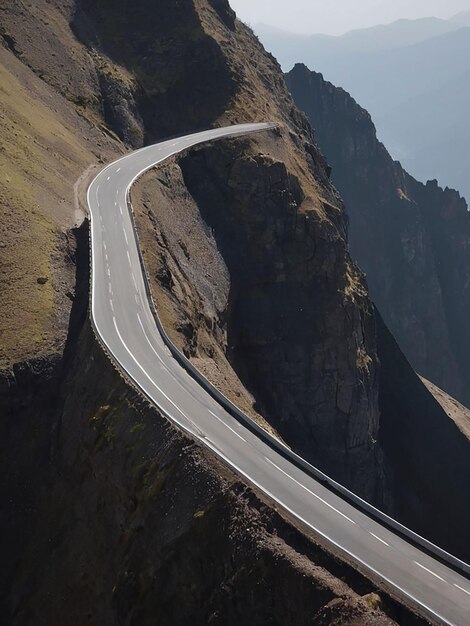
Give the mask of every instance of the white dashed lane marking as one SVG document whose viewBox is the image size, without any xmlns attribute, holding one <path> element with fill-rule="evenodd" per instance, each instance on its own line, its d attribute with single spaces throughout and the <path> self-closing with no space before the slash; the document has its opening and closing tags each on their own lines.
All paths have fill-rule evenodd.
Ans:
<svg viewBox="0 0 470 626">
<path fill-rule="evenodd" d="M 446 582 L 444 578 L 434 572 L 423 565 L 416 561 L 413 561 L 414 563 L 427 572 L 443 582 Z"/>
<path fill-rule="evenodd" d="M 304 485 L 298 481 L 293 477 L 287 473 L 268 458 L 266 456 L 265 458 L 267 461 L 287 477 L 291 480 L 297 484 L 311 495 L 320 501 L 324 504 L 329 508 L 333 510 L 351 523 L 356 525 L 356 522 L 337 509 L 332 505 L 322 498 L 313 492 Z"/>
<path fill-rule="evenodd" d="M 213 412 L 209 409 L 209 413 L 214 417 L 232 432 L 239 438 L 244 442 L 247 443 L 245 439 L 237 432 L 223 420 Z"/>
<path fill-rule="evenodd" d="M 384 540 L 375 534 L 369 531 L 369 534 L 377 540 L 387 546 L 390 547 L 388 543 Z"/>
</svg>

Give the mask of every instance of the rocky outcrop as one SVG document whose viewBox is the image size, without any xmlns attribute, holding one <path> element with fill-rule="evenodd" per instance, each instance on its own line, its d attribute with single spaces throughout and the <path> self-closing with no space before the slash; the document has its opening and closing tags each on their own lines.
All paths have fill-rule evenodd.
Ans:
<svg viewBox="0 0 470 626">
<path fill-rule="evenodd" d="M 449 189 L 442 190 L 434 180 L 423 185 L 407 174 L 398 163 L 393 161 L 383 145 L 377 139 L 375 129 L 369 115 L 344 91 L 323 80 L 322 76 L 298 64 L 287 76 L 288 85 L 297 103 L 307 114 L 316 131 L 316 136 L 333 168 L 333 180 L 345 200 L 350 221 L 350 245 L 352 253 L 366 273 L 371 295 L 403 350 L 417 371 L 466 404 L 470 404 L 470 332 L 466 321 L 470 307 L 470 216 L 467 205 L 457 192 Z"/>
<path fill-rule="evenodd" d="M 57 392 L 60 376 L 60 357 L 47 359 L 42 357 L 32 361 L 16 365 L 13 370 L 0 376 L 0 436 L 1 444 L 0 467 L 0 532 L 3 564 L 0 575 L 0 618 L 5 624 L 10 623 L 10 604 L 14 572 L 20 560 L 20 548 L 34 529 L 36 520 L 37 493 L 42 488 L 47 472 L 47 467 L 54 430 L 54 398 Z"/>
<path fill-rule="evenodd" d="M 345 226 L 340 215 L 330 211 L 331 221 L 324 220 L 304 203 L 304 193 L 298 179 L 287 170 L 285 164 L 263 154 L 247 155 L 242 144 L 230 148 L 216 144 L 212 149 L 192 152 L 181 164 L 184 179 L 214 237 L 228 269 L 230 280 L 226 325 L 229 358 L 245 385 L 254 395 L 262 413 L 286 441 L 303 456 L 371 500 L 380 481 L 380 453 L 374 443 L 378 428 L 374 320 L 360 274 L 349 275 L 349 260 L 345 245 Z"/>
<path fill-rule="evenodd" d="M 225 111 L 237 88 L 236 81 L 227 69 L 223 51 L 213 38 L 204 32 L 200 16 L 193 0 L 185 0 L 177 4 L 170 0 L 157 3 L 146 0 L 142 0 L 136 5 L 128 0 L 93 2 L 86 0 L 78 0 L 75 4 L 72 26 L 80 39 L 92 50 L 128 72 L 132 78 L 131 89 L 144 123 L 147 139 L 175 134 L 191 129 L 208 126 Z M 227 3 L 219 1 L 208 4 L 233 29 L 234 22 Z M 122 100 L 123 107 L 128 99 L 119 95 L 123 82 L 122 75 L 113 71 L 114 92 L 113 98 Z M 117 118 L 113 127 L 122 137 L 124 128 Z M 216 91 L 210 87 L 214 84 L 219 85 Z"/>
</svg>

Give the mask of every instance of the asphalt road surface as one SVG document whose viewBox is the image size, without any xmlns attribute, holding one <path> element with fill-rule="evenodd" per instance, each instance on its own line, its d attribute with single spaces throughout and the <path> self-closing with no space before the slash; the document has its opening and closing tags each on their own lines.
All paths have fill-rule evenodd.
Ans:
<svg viewBox="0 0 470 626">
<path fill-rule="evenodd" d="M 205 391 L 172 356 L 162 340 L 149 305 L 132 222 L 127 203 L 128 189 L 140 174 L 178 152 L 207 141 L 272 128 L 271 124 L 251 124 L 211 130 L 163 142 L 134 152 L 109 165 L 93 181 L 88 192 L 92 234 L 92 318 L 96 331 L 116 361 L 149 399 L 180 427 L 201 441 L 241 475 L 368 572 L 378 581 L 386 581 L 399 594 L 418 604 L 436 621 L 457 626 L 470 626 L 470 581 L 418 549 L 339 497 L 284 458 L 236 420 Z"/>
</svg>

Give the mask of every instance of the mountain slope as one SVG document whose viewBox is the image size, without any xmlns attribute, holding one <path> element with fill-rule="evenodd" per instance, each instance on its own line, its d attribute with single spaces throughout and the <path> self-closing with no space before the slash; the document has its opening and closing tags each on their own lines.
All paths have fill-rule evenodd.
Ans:
<svg viewBox="0 0 470 626">
<path fill-rule="evenodd" d="M 103 124 L 133 146 L 166 134 L 197 128 L 204 125 L 269 119 L 283 124 L 279 141 L 261 137 L 243 146 L 236 159 L 239 168 L 257 166 L 247 174 L 266 179 L 267 189 L 287 226 L 295 219 L 288 211 L 297 210 L 301 221 L 311 220 L 311 227 L 326 244 L 310 272 L 309 298 L 315 282 L 325 293 L 323 309 L 318 312 L 318 324 L 310 325 L 316 313 L 310 307 L 303 309 L 304 323 L 312 329 L 309 341 L 318 353 L 316 362 L 306 350 L 305 360 L 315 381 L 321 381 L 327 358 L 333 358 L 331 377 L 320 385 L 319 396 L 310 403 L 308 382 L 299 376 L 297 389 L 289 384 L 290 368 L 289 361 L 275 373 L 276 381 L 287 389 L 282 401 L 292 405 L 281 423 L 279 414 L 287 413 L 267 396 L 262 403 L 270 406 L 273 425 L 291 433 L 293 445 L 304 444 L 308 457 L 322 459 L 333 473 L 371 499 L 375 497 L 377 477 L 381 475 L 379 454 L 374 444 L 378 421 L 377 400 L 374 385 L 375 343 L 372 312 L 361 275 L 349 259 L 346 246 L 346 229 L 341 202 L 328 180 L 326 164 L 311 139 L 308 123 L 292 104 L 279 69 L 246 27 L 235 22 L 234 15 L 227 3 L 205 2 L 200 5 L 188 0 L 177 7 L 169 1 L 153 8 L 144 0 L 136 7 L 125 0 L 116 5 L 105 2 L 98 5 L 84 1 L 66 3 L 39 2 L 32 6 L 11 2 L 2 13 L 2 27 L 16 55 L 64 98 L 75 105 L 86 119 Z M 306 427 L 317 413 L 325 439 L 324 451 L 312 438 L 306 440 L 290 421 L 300 418 Z M 270 370 L 280 363 L 271 350 L 257 355 L 260 369 Z M 288 337 L 289 319 L 283 317 L 275 323 Z M 291 185 L 292 207 L 286 203 L 284 185 Z M 247 348 L 241 336 L 233 360 Z M 328 357 L 320 343 L 319 331 L 323 327 L 322 341 L 329 344 Z M 230 360 L 225 354 L 222 365 L 230 371 Z M 342 434 L 332 426 L 336 422 L 344 425 Z M 301 418 L 295 406 L 297 396 L 302 408 Z M 271 171 L 278 172 L 278 182 L 271 181 Z M 337 321 L 325 327 L 322 318 Z M 269 339 L 272 343 L 276 327 L 271 327 Z M 302 263 L 307 263 L 309 253 L 306 247 Z M 140 36 L 128 38 L 128 28 Z M 250 349 L 256 350 L 257 342 L 253 336 Z M 280 280 L 276 274 L 269 278 L 274 284 Z M 306 245 L 309 235 L 300 233 Z M 338 454 L 343 456 L 343 463 L 337 464 Z M 329 290 L 331 280 L 338 288 Z M 247 351 L 241 362 L 249 360 Z M 251 64 L 244 63 L 249 53 Z M 249 305 L 256 309 L 256 299 Z M 249 296 L 241 293 L 242 302 Z M 263 159 L 258 154 L 270 155 Z"/>
<path fill-rule="evenodd" d="M 16 66 L 21 82 L 11 99 L 41 90 L 48 104 L 44 112 L 39 100 L 24 113 L 10 104 L 5 110 L 5 126 L 15 129 L 19 119 L 29 131 L 44 118 L 43 135 L 16 142 L 24 173 L 39 168 L 33 187 L 41 199 L 41 216 L 60 205 L 57 232 L 75 223 L 74 182 L 90 164 L 116 156 L 124 147 L 136 147 L 163 136 L 202 126 L 269 118 L 284 125 L 277 135 L 239 142 L 234 167 L 251 175 L 245 181 L 237 180 L 236 187 L 249 195 L 252 176 L 259 174 L 279 218 L 288 228 L 298 210 L 300 224 L 310 220 L 311 230 L 326 243 L 312 275 L 325 287 L 324 309 L 318 314 L 318 323 L 336 309 L 341 326 L 330 325 L 325 334 L 333 364 L 325 392 L 330 407 L 319 415 L 328 444 L 324 460 L 343 459 L 336 472 L 368 497 L 374 498 L 381 457 L 374 442 L 378 416 L 373 367 L 377 360 L 374 349 L 373 316 L 360 273 L 348 257 L 343 206 L 329 182 L 326 162 L 313 144 L 308 123 L 290 100 L 279 68 L 247 29 L 237 22 L 227 3 L 215 1 L 154 2 L 39 1 L 34 3 L 5 1 L 0 16 L 4 63 Z M 73 621 L 75 614 L 100 624 L 111 623 L 115 615 L 144 614 L 149 605 L 163 616 L 164 608 L 154 599 L 136 598 L 128 581 L 128 556 L 139 543 L 136 501 L 144 497 L 152 530 L 163 520 L 156 498 L 167 466 L 163 452 L 162 474 L 149 475 L 154 459 L 144 466 L 134 440 L 146 428 L 135 409 L 135 396 L 129 396 L 121 383 L 114 395 L 115 376 L 106 376 L 101 353 L 86 330 L 80 335 L 87 308 L 87 224 L 77 234 L 78 248 L 66 267 L 70 277 L 70 298 L 50 304 L 53 313 L 65 321 L 62 335 L 53 327 L 51 345 L 38 347 L 26 337 L 23 350 L 14 351 L 23 328 L 14 324 L 14 316 L 24 305 L 16 292 L 1 303 L 11 314 L 11 344 L 7 346 L 0 388 L 2 443 L 2 536 L 5 542 L 2 576 L 2 618 L 15 623 Z M 1 241 L 8 245 L 18 206 L 13 204 L 16 180 L 6 178 L 3 199 L 7 205 Z M 175 571 L 174 590 L 188 583 L 194 591 L 195 570 L 174 570 L 175 560 L 169 558 L 169 567 Z M 50 261 L 50 251 L 36 235 L 27 241 L 27 260 L 37 253 Z M 172 551 L 178 537 L 155 549 L 145 569 L 163 567 L 162 550 Z M 42 192 L 43 181 L 60 181 L 64 201 L 61 205 Z M 198 313 L 189 322 L 210 332 L 213 320 Z M 123 578 L 109 586 L 95 572 L 104 568 Z M 367 606 L 353 609 L 359 623 L 373 623 Z M 157 249 L 158 235 L 149 223 L 144 226 L 150 241 L 150 255 Z M 198 527 L 191 526 L 198 509 L 189 514 L 188 537 L 198 545 Z M 233 377 L 223 340 L 219 349 L 223 369 Z M 256 357 L 267 368 L 274 368 L 272 349 Z M 67 155 L 76 143 L 91 149 L 73 160 Z M 102 505 L 112 493 L 118 497 L 102 519 Z M 370 371 L 355 360 L 359 349 L 369 358 Z M 122 415 L 131 402 L 132 421 L 121 429 Z M 312 376 L 320 380 L 324 363 L 311 363 Z M 39 578 L 35 575 L 42 561 L 55 563 Z M 317 611 L 336 596 L 319 594 Z M 153 454 L 157 448 L 150 427 L 145 434 Z M 149 576 L 158 591 L 168 578 Z M 208 595 L 215 591 L 213 578 L 204 575 Z M 300 380 L 301 403 L 306 404 L 308 390 Z M 91 587 L 93 603 L 81 602 L 86 589 Z M 257 545 L 242 547 L 256 561 Z M 42 148 L 51 141 L 52 166 Z M 228 599 L 219 609 L 225 617 L 231 613 Z M 187 340 L 188 323 L 175 329 Z M 307 255 L 308 234 L 298 232 Z M 216 162 L 226 163 L 227 154 L 222 147 Z M 340 434 L 332 427 L 335 420 L 345 425 Z M 279 320 L 280 329 L 287 334 L 289 321 Z M 58 124 L 65 115 L 70 116 L 65 130 Z M 80 520 L 92 520 L 83 534 L 76 503 Z M 269 604 L 271 581 L 262 599 Z M 83 198 L 85 178 L 76 191 Z M 187 200 L 189 193 L 183 182 L 180 191 Z M 310 420 L 309 408 L 301 418 L 304 424 Z M 176 511 L 176 528 L 185 516 Z M 24 298 L 33 297 L 27 281 Z M 344 388 L 337 407 L 335 391 Z M 293 209 L 286 201 L 291 198 L 300 204 Z M 311 442 L 306 447 L 312 456 L 317 453 Z M 29 215 L 30 206 L 23 202 L 19 206 Z M 206 623 L 208 616 L 200 612 L 200 623 Z M 14 154 L 14 138 L 6 146 Z M 60 285 L 66 274 L 58 269 Z M 333 281 L 337 288 L 329 290 L 327 281 Z M 144 566 L 141 555 L 135 567 Z M 116 553 L 116 543 L 126 546 Z M 176 210 L 173 196 L 169 210 Z M 286 180 L 293 189 L 287 195 Z M 308 323 L 312 311 L 304 311 Z M 245 293 L 240 302 L 250 302 Z M 99 566 L 95 554 L 102 554 Z"/>
<path fill-rule="evenodd" d="M 413 365 L 420 373 L 465 402 L 469 403 L 470 362 L 466 355 L 470 350 L 470 337 L 466 332 L 465 313 L 470 306 L 467 282 L 470 277 L 470 258 L 467 246 L 470 236 L 470 220 L 465 201 L 454 191 L 440 189 L 436 183 L 420 184 L 407 174 L 398 163 L 394 162 L 377 138 L 370 116 L 345 92 L 324 81 L 322 76 L 299 64 L 287 76 L 288 84 L 297 102 L 307 113 L 316 130 L 316 135 L 333 168 L 333 179 L 345 200 L 350 218 L 350 243 L 352 253 L 366 272 L 372 296 Z"/>
<path fill-rule="evenodd" d="M 378 359 L 390 356 L 389 393 L 401 394 L 393 376 L 410 383 L 425 400 L 417 412 L 413 408 L 414 394 L 401 400 L 400 414 L 419 435 L 433 398 L 403 360 L 399 349 L 390 341 L 378 354 L 375 316 L 363 276 L 348 256 L 347 221 L 341 200 L 329 180 L 329 168 L 313 140 L 309 124 L 290 99 L 280 68 L 223 0 L 137 1 L 39 0 L 34 3 L 5 1 L 0 17 L 6 56 L 51 95 L 51 116 L 64 106 L 80 120 L 73 124 L 80 138 L 83 124 L 99 133 L 92 144 L 109 149 L 105 156 L 172 134 L 201 126 L 270 119 L 281 123 L 279 131 L 194 150 L 143 182 L 142 199 L 134 207 L 151 284 L 169 331 L 195 362 L 217 371 L 223 392 L 230 384 L 295 448 L 361 494 L 395 513 L 401 485 L 392 485 L 388 472 L 397 470 L 402 458 L 390 456 L 391 471 L 384 463 L 380 440 L 382 394 Z M 67 342 L 58 343 L 59 359 L 51 372 L 51 359 L 17 361 L 1 379 L 2 500 L 9 514 L 0 518 L 7 528 L 2 590 L 17 624 L 72 621 L 108 624 L 163 620 L 170 602 L 182 622 L 184 606 L 174 595 L 181 590 L 197 613 L 196 623 L 246 621 L 248 614 L 262 624 L 280 596 L 276 582 L 268 574 L 260 608 L 254 607 L 245 565 L 258 561 L 261 543 L 231 542 L 233 528 L 249 538 L 258 515 L 235 516 L 233 524 L 220 528 L 237 503 L 223 498 L 225 486 L 209 489 L 220 468 L 198 458 L 192 441 L 171 447 L 179 437 L 118 378 L 86 325 L 88 262 L 86 222 L 77 235 L 77 280 Z M 435 447 L 423 446 L 422 463 L 410 467 L 410 489 L 421 509 L 406 520 L 448 548 L 463 553 L 467 545 L 458 508 L 462 502 L 451 492 L 436 501 L 419 496 L 438 483 L 430 461 Z M 382 623 L 386 617 L 369 611 L 355 594 L 340 588 L 322 593 L 326 586 L 317 577 L 305 621 L 333 618 L 360 624 Z M 235 481 L 234 492 L 245 494 L 241 508 L 256 500 L 245 484 Z M 288 622 L 300 603 L 284 603 L 279 622 Z M 172 474 L 179 461 L 193 458 L 195 463 L 180 474 Z M 432 405 L 433 425 L 447 419 L 445 413 Z M 450 462 L 439 458 L 442 481 L 447 480 Z M 220 533 L 220 553 L 211 552 L 216 528 Z M 446 431 L 448 450 L 456 449 L 453 431 Z M 263 566 L 277 553 L 271 540 Z M 372 587 L 360 581 L 356 587 L 364 596 Z M 436 514 L 444 502 L 451 521 Z M 240 605 L 227 590 L 239 585 L 235 598 L 246 598 Z M 233 561 L 233 550 L 239 550 L 247 557 Z M 299 538 L 298 552 L 311 554 Z M 217 513 L 218 497 L 225 503 L 220 517 Z M 60 175 L 64 156 L 54 162 Z M 73 213 L 69 202 L 64 215 Z"/>
<path fill-rule="evenodd" d="M 30 72 L 4 48 L 0 46 L 1 79 L 0 102 L 0 205 L 1 217 L 0 240 L 0 282 L 2 297 L 0 301 L 0 370 L 8 369 L 16 362 L 42 355 L 60 355 L 66 338 L 74 289 L 75 271 L 73 261 L 75 245 L 72 229 L 80 216 L 74 195 L 74 182 L 89 165 L 119 152 L 120 146 L 109 138 L 96 124 L 84 119 L 69 102 L 57 99 L 56 93 Z"/>
</svg>

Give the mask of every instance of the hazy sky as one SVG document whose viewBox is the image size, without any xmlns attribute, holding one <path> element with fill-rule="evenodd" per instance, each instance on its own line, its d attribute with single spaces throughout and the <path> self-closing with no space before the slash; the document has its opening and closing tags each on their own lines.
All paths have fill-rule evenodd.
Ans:
<svg viewBox="0 0 470 626">
<path fill-rule="evenodd" d="M 253 25 L 260 22 L 295 32 L 340 34 L 352 29 L 390 22 L 400 18 L 415 18 L 434 15 L 438 17 L 447 18 L 463 10 L 470 10 L 470 0 L 228 0 L 241 19 Z"/>
</svg>

